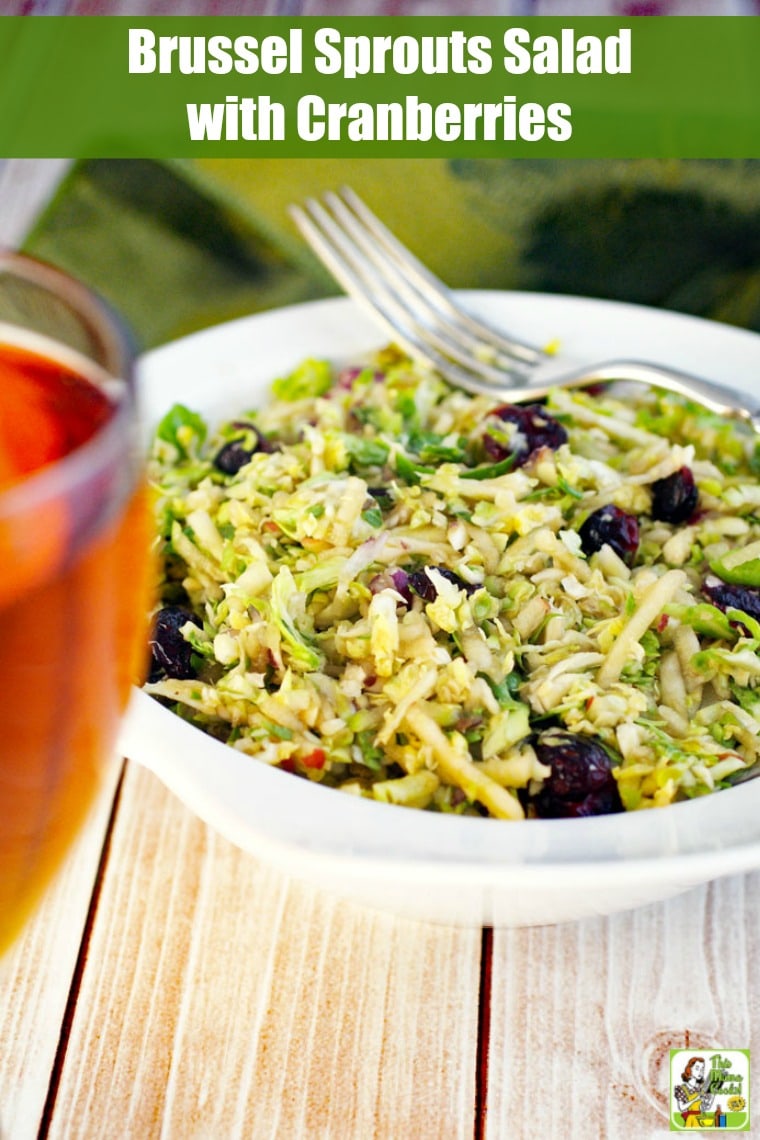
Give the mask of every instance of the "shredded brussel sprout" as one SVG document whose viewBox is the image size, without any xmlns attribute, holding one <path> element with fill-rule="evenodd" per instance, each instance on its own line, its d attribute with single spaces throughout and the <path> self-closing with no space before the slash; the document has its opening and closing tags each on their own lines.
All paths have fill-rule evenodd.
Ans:
<svg viewBox="0 0 760 1140">
<path fill-rule="evenodd" d="M 422 809 L 519 819 L 539 815 L 577 815 L 660 806 L 720 789 L 758 761 L 760 743 L 760 499 L 755 441 L 749 433 L 674 395 L 639 388 L 553 392 L 539 409 L 515 411 L 455 389 L 392 346 L 350 369 L 311 359 L 275 384 L 271 402 L 210 431 L 196 413 L 177 406 L 158 428 L 150 465 L 163 570 L 161 611 L 175 616 L 157 624 L 154 639 L 169 638 L 146 689 L 194 724 L 259 760 L 357 795 Z M 578 741 L 597 747 L 587 764 L 574 755 Z M 606 771 L 604 795 L 591 769 Z M 184 648 L 172 667 L 172 637 Z"/>
</svg>

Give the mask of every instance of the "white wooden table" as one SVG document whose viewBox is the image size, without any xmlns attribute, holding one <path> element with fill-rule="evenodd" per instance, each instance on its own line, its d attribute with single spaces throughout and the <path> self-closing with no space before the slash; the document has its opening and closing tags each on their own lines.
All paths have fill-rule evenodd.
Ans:
<svg viewBox="0 0 760 1140">
<path fill-rule="evenodd" d="M 728 879 L 673 900 L 609 919 L 515 931 L 461 931 L 403 921 L 339 901 L 284 877 L 214 835 L 139 765 L 116 769 L 91 825 L 36 918 L 0 966 L 0 1135 L 6 1140 L 53 1136 L 62 1140 L 258 1140 L 262 1138 L 393 1138 L 648 1137 L 665 1136 L 668 1048 L 755 1047 L 760 1016 L 760 875 Z"/>
<path fill-rule="evenodd" d="M 211 832 L 139 765 L 115 762 L 93 819 L 40 910 L 0 967 L 0 1137 L 4 1140 L 265 1140 L 383 1140 L 550 1137 L 646 1138 L 669 1135 L 666 1114 L 668 1048 L 754 1048 L 760 1057 L 760 874 L 728 879 L 673 900 L 618 916 L 555 927 L 508 931 L 461 931 L 403 921 L 342 902 L 284 877 Z M 1 241 L 23 232 L 32 194 L 39 204 L 57 171 L 47 164 L 11 164 L 0 170 Z"/>
</svg>

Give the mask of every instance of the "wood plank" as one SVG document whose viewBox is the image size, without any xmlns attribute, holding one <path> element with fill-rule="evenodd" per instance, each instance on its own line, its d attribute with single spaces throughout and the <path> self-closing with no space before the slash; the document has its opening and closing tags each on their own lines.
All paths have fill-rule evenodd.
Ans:
<svg viewBox="0 0 760 1140">
<path fill-rule="evenodd" d="M 37 1137 L 85 925 L 121 763 L 109 767 L 102 794 L 81 837 L 38 910 L 14 946 L 0 961 L 0 1135 L 7 1140 L 32 1140 Z"/>
<path fill-rule="evenodd" d="M 669 1048 L 760 1048 L 760 979 L 753 966 L 760 950 L 760 873 L 721 880 L 669 901 L 624 914 L 560 926 L 497 932 L 494 936 L 486 1136 L 602 1136 L 609 1140 L 669 1135 L 667 1117 Z"/>
<path fill-rule="evenodd" d="M 412 923 L 360 908 L 293 881 L 243 853 L 202 824 L 148 773 L 132 766 L 125 779 L 98 910 L 49 1135 L 60 1140 L 171 1137 L 246 1137 L 405 1138 L 419 1134 L 429 1140 L 473 1135 L 480 934 Z"/>
</svg>

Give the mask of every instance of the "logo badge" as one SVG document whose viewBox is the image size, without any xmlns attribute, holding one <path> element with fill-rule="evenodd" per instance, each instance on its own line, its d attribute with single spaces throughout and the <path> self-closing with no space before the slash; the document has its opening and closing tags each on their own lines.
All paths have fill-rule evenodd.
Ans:
<svg viewBox="0 0 760 1140">
<path fill-rule="evenodd" d="M 750 1054 L 748 1049 L 720 1050 L 670 1049 L 670 1130 L 675 1131 L 696 1130 L 716 1130 L 746 1132 L 750 1131 Z"/>
</svg>

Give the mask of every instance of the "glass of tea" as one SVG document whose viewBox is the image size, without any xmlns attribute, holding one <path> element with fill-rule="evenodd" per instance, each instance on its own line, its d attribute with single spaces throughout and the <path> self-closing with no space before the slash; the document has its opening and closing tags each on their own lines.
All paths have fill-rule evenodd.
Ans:
<svg viewBox="0 0 760 1140">
<path fill-rule="evenodd" d="M 0 252 L 0 952 L 9 945 L 77 834 L 95 794 L 131 684 L 141 672 L 151 574 L 149 523 L 133 382 L 133 352 L 128 334 L 114 314 L 85 287 L 51 266 L 17 254 Z"/>
</svg>

